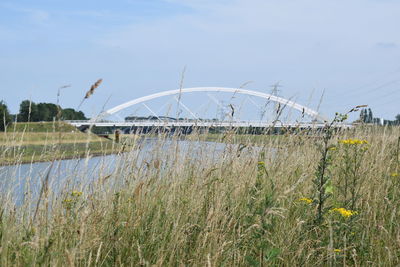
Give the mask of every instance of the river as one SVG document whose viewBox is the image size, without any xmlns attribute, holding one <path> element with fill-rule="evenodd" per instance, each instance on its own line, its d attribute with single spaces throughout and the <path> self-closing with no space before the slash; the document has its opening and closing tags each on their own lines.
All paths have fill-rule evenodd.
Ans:
<svg viewBox="0 0 400 267">
<path fill-rule="evenodd" d="M 11 200 L 18 205 L 22 203 L 29 193 L 29 199 L 36 199 L 40 192 L 44 181 L 48 177 L 49 188 L 56 193 L 67 186 L 73 188 L 74 184 L 78 185 L 82 190 L 98 179 L 112 175 L 119 170 L 123 170 L 136 166 L 140 166 L 160 159 L 160 168 L 166 165 L 168 161 L 173 160 L 170 153 L 179 151 L 179 158 L 182 160 L 189 157 L 194 160 L 204 158 L 209 162 L 215 162 L 221 159 L 221 155 L 226 152 L 226 149 L 230 146 L 231 149 L 237 145 L 228 145 L 220 143 L 196 141 L 174 140 L 162 140 L 154 138 L 147 138 L 140 141 L 137 146 L 129 152 L 117 155 L 110 155 L 63 160 L 52 162 L 44 162 L 28 164 L 23 164 L 0 167 L 0 189 L 2 201 Z"/>
</svg>

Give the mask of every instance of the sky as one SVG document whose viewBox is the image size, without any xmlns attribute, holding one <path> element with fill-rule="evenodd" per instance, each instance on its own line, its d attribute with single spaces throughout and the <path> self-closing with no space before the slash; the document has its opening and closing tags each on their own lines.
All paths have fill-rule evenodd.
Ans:
<svg viewBox="0 0 400 267">
<path fill-rule="evenodd" d="M 184 87 L 216 86 L 227 87 L 238 87 L 249 82 L 244 88 L 269 93 L 273 84 L 280 83 L 280 96 L 293 99 L 314 109 L 320 106 L 320 112 L 331 118 L 335 112 L 346 112 L 354 106 L 368 104 L 376 116 L 392 120 L 400 111 L 400 1 L 396 0 L 158 0 L 88 0 L 84 1 L 36 0 L 0 1 L 0 96 L 8 105 L 12 113 L 18 112 L 19 104 L 23 99 L 30 99 L 35 102 L 57 102 L 58 87 L 72 85 L 60 90 L 60 104 L 64 107 L 77 108 L 86 92 L 97 79 L 102 78 L 103 82 L 94 95 L 80 107 L 88 116 L 135 98 L 162 91 L 180 88 L 182 70 L 186 67 L 183 83 Z"/>
</svg>

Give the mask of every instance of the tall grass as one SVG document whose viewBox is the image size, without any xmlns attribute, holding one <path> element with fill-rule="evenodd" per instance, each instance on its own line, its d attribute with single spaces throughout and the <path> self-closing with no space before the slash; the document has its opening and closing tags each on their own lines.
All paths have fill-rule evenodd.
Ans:
<svg viewBox="0 0 400 267">
<path fill-rule="evenodd" d="M 99 175 L 91 183 L 75 176 L 70 177 L 61 191 L 55 192 L 51 186 L 45 188 L 40 200 L 31 198 L 29 193 L 22 204 L 16 205 L 9 188 L 2 188 L 0 219 L 0 265 L 35 266 L 107 266 L 116 265 L 133 266 L 164 265 L 223 266 L 304 266 L 327 265 L 390 266 L 400 265 L 400 223 L 399 128 L 360 127 L 334 134 L 328 139 L 325 183 L 317 190 L 315 183 L 321 159 L 320 148 L 324 146 L 324 139 L 317 134 L 288 134 L 278 138 L 262 137 L 240 136 L 231 131 L 216 139 L 227 144 L 205 143 L 208 135 L 194 134 L 188 138 L 191 142 L 180 141 L 182 137 L 162 135 L 152 139 L 133 138 L 127 146 L 127 153 L 121 154 L 111 173 Z M 318 211 L 318 190 L 324 190 L 324 210 Z M 347 144 L 339 140 L 366 140 L 368 144 Z M 343 195 L 344 181 L 349 183 L 350 194 Z M 349 211 L 348 216 L 338 211 Z M 46 182 L 46 172 L 41 179 Z"/>
</svg>

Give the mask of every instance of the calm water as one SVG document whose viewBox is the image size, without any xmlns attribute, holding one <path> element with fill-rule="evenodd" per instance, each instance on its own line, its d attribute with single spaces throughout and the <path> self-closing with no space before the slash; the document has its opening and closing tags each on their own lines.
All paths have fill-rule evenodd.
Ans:
<svg viewBox="0 0 400 267">
<path fill-rule="evenodd" d="M 171 151 L 179 151 L 178 154 L 182 159 L 189 157 L 194 160 L 206 157 L 209 161 L 214 163 L 222 158 L 221 156 L 229 146 L 238 146 L 211 142 L 179 141 L 165 140 L 161 143 L 159 139 L 143 139 L 138 146 L 130 152 L 119 155 L 111 155 L 78 159 L 63 160 L 54 162 L 47 162 L 28 164 L 24 164 L 0 167 L 0 186 L 1 198 L 11 198 L 15 200 L 17 204 L 22 202 L 25 196 L 25 192 L 31 192 L 33 198 L 38 196 L 44 179 L 48 174 L 50 187 L 53 192 L 58 192 L 66 186 L 73 187 L 76 183 L 81 188 L 90 185 L 94 180 L 111 175 L 115 174 L 115 172 L 142 165 L 159 158 L 162 159 L 161 163 L 161 167 L 166 165 L 166 161 L 171 160 Z"/>
</svg>

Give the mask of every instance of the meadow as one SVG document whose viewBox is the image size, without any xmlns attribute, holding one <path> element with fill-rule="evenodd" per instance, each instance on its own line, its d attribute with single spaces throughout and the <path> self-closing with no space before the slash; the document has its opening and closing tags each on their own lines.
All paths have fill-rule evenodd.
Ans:
<svg viewBox="0 0 400 267">
<path fill-rule="evenodd" d="M 55 193 L 49 185 L 50 174 L 43 174 L 39 199 L 33 199 L 27 187 L 26 198 L 22 204 L 16 205 L 9 188 L 2 187 L 0 218 L 0 266 L 243 266 L 395 266 L 400 264 L 400 129 L 396 127 L 361 126 L 339 132 L 328 129 L 319 132 L 288 134 L 281 136 L 265 136 L 239 135 L 233 130 L 217 135 L 195 133 L 186 137 L 176 135 L 160 134 L 152 138 L 157 143 L 148 154 L 149 158 L 139 164 L 139 156 L 145 137 L 124 139 L 130 145 L 121 158 L 127 165 L 116 164 L 114 172 L 105 177 L 100 177 L 88 186 L 83 180 L 71 178 L 61 192 Z M 183 138 L 192 141 L 194 147 L 183 147 L 179 141 Z M 216 154 L 209 148 L 220 143 L 227 144 Z M 206 148 L 197 144 L 206 141 L 215 141 Z M 24 157 L 21 149 L 19 157 Z"/>
</svg>

